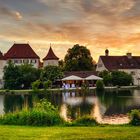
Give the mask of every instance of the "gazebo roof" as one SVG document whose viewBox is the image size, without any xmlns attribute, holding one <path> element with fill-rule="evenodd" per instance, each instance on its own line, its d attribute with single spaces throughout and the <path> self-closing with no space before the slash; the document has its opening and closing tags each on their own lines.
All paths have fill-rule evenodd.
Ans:
<svg viewBox="0 0 140 140">
<path fill-rule="evenodd" d="M 99 77 L 94 75 L 91 75 L 87 77 L 86 76 L 85 80 L 101 80 L 103 79 Z"/>
<path fill-rule="evenodd" d="M 84 79 L 78 76 L 72 75 L 67 77 L 66 77 L 62 79 L 62 81 L 66 81 L 75 80 L 84 80 Z"/>
</svg>

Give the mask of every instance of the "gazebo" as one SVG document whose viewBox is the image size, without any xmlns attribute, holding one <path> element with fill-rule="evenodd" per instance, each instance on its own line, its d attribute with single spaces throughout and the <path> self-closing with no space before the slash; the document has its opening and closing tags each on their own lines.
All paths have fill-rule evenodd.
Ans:
<svg viewBox="0 0 140 140">
<path fill-rule="evenodd" d="M 72 88 L 70 87 L 74 88 L 76 86 L 81 87 L 83 83 L 88 83 L 90 87 L 91 86 L 92 87 L 93 85 L 94 87 L 97 80 L 102 80 L 102 78 L 97 76 L 96 77 L 96 73 L 92 71 L 72 71 L 70 72 L 65 72 L 64 76 L 65 75 L 63 79 L 62 78 L 63 86 L 67 85 L 66 86 L 66 88 Z"/>
</svg>

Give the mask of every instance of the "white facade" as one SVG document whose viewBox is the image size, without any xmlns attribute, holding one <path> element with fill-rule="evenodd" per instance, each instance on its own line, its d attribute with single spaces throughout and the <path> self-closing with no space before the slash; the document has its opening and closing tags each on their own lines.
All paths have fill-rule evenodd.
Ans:
<svg viewBox="0 0 140 140">
<path fill-rule="evenodd" d="M 5 65 L 6 65 L 6 61 L 4 60 L 0 60 L 0 88 L 3 88 L 3 79 L 4 71 L 3 73 L 4 69 Z"/>
<path fill-rule="evenodd" d="M 12 59 L 7 60 L 7 64 L 9 60 L 13 61 L 11 62 L 14 63 L 16 65 L 29 64 L 30 64 L 35 68 L 39 68 L 39 59 L 26 59 L 23 58 L 19 59 Z"/>
<path fill-rule="evenodd" d="M 140 69 L 118 69 L 118 71 L 123 71 L 127 73 L 132 75 L 133 79 L 134 86 L 135 85 L 140 85 Z M 96 71 L 99 72 L 106 70 L 109 71 L 105 66 L 102 60 L 101 59 L 100 57 L 97 64 L 97 66 Z"/>
<path fill-rule="evenodd" d="M 26 63 L 30 64 L 35 68 L 39 68 L 39 59 L 9 59 L 9 60 L 0 60 L 0 88 L 3 88 L 4 83 L 3 80 L 4 72 L 4 68 L 8 63 L 8 61 L 11 60 L 15 65 L 19 65 L 26 64 Z"/>
<path fill-rule="evenodd" d="M 96 71 L 99 72 L 106 70 L 108 71 L 108 70 L 105 66 L 101 58 L 99 57 L 98 63 L 97 64 Z"/>
<path fill-rule="evenodd" d="M 54 66 L 58 66 L 58 60 L 44 60 L 43 63 L 43 67 L 49 66 L 50 65 Z"/>
</svg>

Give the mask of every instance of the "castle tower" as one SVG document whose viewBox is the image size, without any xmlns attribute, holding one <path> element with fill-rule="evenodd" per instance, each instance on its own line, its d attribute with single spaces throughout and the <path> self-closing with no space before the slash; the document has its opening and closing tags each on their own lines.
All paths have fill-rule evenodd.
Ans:
<svg viewBox="0 0 140 140">
<path fill-rule="evenodd" d="M 48 53 L 44 59 L 43 60 L 43 67 L 50 65 L 54 66 L 58 66 L 58 62 L 59 58 L 55 55 L 51 47 L 51 45 L 48 52 Z"/>
</svg>

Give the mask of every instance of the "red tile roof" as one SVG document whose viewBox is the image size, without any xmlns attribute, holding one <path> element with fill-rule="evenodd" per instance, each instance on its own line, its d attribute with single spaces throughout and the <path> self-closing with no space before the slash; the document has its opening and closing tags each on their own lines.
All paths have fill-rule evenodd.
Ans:
<svg viewBox="0 0 140 140">
<path fill-rule="evenodd" d="M 5 59 L 13 59 L 17 58 L 18 59 L 23 58 L 27 59 L 25 58 L 30 58 L 39 59 L 39 57 L 30 46 L 29 44 L 14 44 L 8 51 L 5 55 L 4 54 Z"/>
<path fill-rule="evenodd" d="M 59 60 L 59 59 L 54 53 L 51 47 L 50 48 L 47 55 L 46 56 L 43 60 Z"/>
<path fill-rule="evenodd" d="M 140 57 L 138 56 L 133 56 L 130 58 L 127 57 L 129 56 L 100 56 L 100 57 L 103 62 L 105 66 L 109 71 L 113 70 L 124 69 L 140 69 Z"/>
<path fill-rule="evenodd" d="M 65 72 L 64 73 L 64 78 L 72 75 L 78 76 L 82 78 L 85 78 L 92 75 L 97 75 L 97 73 L 93 71 L 67 71 Z"/>
<path fill-rule="evenodd" d="M 4 60 L 4 57 L 1 51 L 0 52 L 0 60 Z"/>
</svg>

